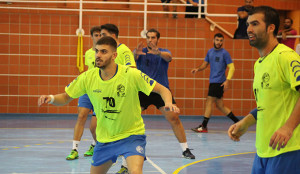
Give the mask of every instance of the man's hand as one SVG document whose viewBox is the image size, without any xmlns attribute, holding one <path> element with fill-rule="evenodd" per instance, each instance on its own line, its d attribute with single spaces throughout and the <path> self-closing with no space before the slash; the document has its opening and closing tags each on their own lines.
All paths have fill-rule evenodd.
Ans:
<svg viewBox="0 0 300 174">
<path fill-rule="evenodd" d="M 42 104 L 47 103 L 49 104 L 53 102 L 54 100 L 54 96 L 52 95 L 44 95 L 40 96 L 40 98 L 38 100 L 38 106 L 40 107 Z"/>
<path fill-rule="evenodd" d="M 59 94 L 54 95 L 56 96 L 50 95 L 44 95 L 40 96 L 40 98 L 38 100 L 38 106 L 40 106 L 44 104 L 45 103 L 52 104 L 57 106 L 61 106 L 65 105 L 73 100 L 73 98 L 72 98 L 66 93 L 63 93 Z"/>
<path fill-rule="evenodd" d="M 200 70 L 197 68 L 195 68 L 191 70 L 191 73 L 194 74 L 198 72 Z"/>
<path fill-rule="evenodd" d="M 161 53 L 156 45 L 151 42 L 150 42 L 148 46 L 152 49 L 149 49 L 148 53 L 151 54 L 158 55 L 162 54 Z"/>
<path fill-rule="evenodd" d="M 278 151 L 280 150 L 280 149 L 285 147 L 292 136 L 293 132 L 293 130 L 286 126 L 283 126 L 277 130 L 272 136 L 270 140 L 269 146 L 273 148 L 271 149 L 276 149 L 276 146 Z"/>
<path fill-rule="evenodd" d="M 176 113 L 180 113 L 180 110 L 176 105 L 172 104 L 165 104 L 165 108 L 164 106 L 165 111 L 171 111 Z"/>
<path fill-rule="evenodd" d="M 248 127 L 245 125 L 244 125 L 242 121 L 240 121 L 236 123 L 231 126 L 230 127 L 228 130 L 228 136 L 234 141 L 240 141 L 240 137 L 248 130 Z"/>
<path fill-rule="evenodd" d="M 227 91 L 225 90 L 229 89 L 229 80 L 227 80 L 220 85 L 224 87 L 224 91 Z"/>
<path fill-rule="evenodd" d="M 140 42 L 137 47 L 135 52 L 136 56 L 142 55 L 146 55 L 147 54 L 142 51 L 144 46 L 143 43 L 144 42 Z"/>
</svg>

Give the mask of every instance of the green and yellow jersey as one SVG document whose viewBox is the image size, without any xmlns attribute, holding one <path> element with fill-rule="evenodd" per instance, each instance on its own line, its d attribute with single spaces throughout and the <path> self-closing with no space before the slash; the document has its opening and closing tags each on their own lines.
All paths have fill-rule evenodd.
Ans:
<svg viewBox="0 0 300 174">
<path fill-rule="evenodd" d="M 88 66 L 88 70 L 89 70 L 95 67 L 95 50 L 94 52 L 93 48 L 91 48 L 85 52 L 85 65 Z"/>
<path fill-rule="evenodd" d="M 141 135 L 145 134 L 145 129 L 142 117 L 141 116 L 141 111 L 138 93 L 140 90 L 147 95 L 149 95 L 155 86 L 156 82 L 148 76 L 140 71 L 134 68 L 127 67 L 123 65 L 118 65 L 117 71 L 114 77 L 108 80 L 103 81 L 100 76 L 101 72 L 99 68 L 94 68 L 81 74 L 66 87 L 65 90 L 68 95 L 73 98 L 78 98 L 84 94 L 88 95 L 94 107 L 94 111 L 96 112 L 97 120 L 97 126 L 96 131 L 97 137 L 97 141 L 104 143 L 111 142 L 126 138 L 132 135 Z"/>
<path fill-rule="evenodd" d="M 119 45 L 117 48 L 117 56 L 115 60 L 116 63 L 122 65 L 124 65 L 132 67 L 136 67 L 136 65 L 133 54 L 129 48 L 124 44 L 119 44 Z M 95 67 L 95 51 L 92 49 L 94 48 L 91 48 L 85 52 L 85 65 L 88 66 L 88 70 L 89 70 Z"/>
<path fill-rule="evenodd" d="M 118 64 L 124 65 L 132 67 L 136 67 L 136 65 L 134 57 L 132 51 L 124 44 L 119 44 L 117 48 L 117 58 L 116 56 L 115 62 Z"/>
<path fill-rule="evenodd" d="M 290 116 L 300 96 L 300 92 L 296 91 L 295 87 L 300 85 L 300 57 L 295 51 L 282 44 L 278 44 L 276 48 L 271 53 L 265 57 L 262 57 L 257 60 L 254 66 L 254 71 L 255 75 L 254 77 L 253 88 L 257 105 L 258 113 L 257 111 L 256 147 L 258 156 L 263 158 L 268 157 L 273 157 L 283 153 L 300 149 L 300 125 L 295 129 L 292 137 L 285 148 L 280 149 L 280 151 L 274 150 L 269 146 L 269 142 L 272 136 L 278 129 L 284 125 Z"/>
</svg>

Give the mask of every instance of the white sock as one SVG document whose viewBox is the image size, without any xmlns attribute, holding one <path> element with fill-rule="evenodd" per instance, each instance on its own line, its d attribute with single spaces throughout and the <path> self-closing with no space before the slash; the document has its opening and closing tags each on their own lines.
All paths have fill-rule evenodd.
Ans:
<svg viewBox="0 0 300 174">
<path fill-rule="evenodd" d="M 97 145 L 96 144 L 95 140 L 93 140 L 92 143 L 93 146 Z"/>
<path fill-rule="evenodd" d="M 127 168 L 128 168 L 125 157 L 123 155 L 122 157 L 122 165 Z"/>
<path fill-rule="evenodd" d="M 188 147 L 187 142 L 183 143 L 180 143 L 180 145 L 182 149 L 183 153 Z"/>
<path fill-rule="evenodd" d="M 78 148 L 80 141 L 73 140 L 73 149 L 76 149 L 78 152 Z"/>
</svg>

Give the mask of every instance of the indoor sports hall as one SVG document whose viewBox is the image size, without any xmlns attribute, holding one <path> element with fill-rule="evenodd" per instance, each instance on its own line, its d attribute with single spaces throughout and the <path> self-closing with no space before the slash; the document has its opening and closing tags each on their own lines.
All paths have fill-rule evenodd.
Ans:
<svg viewBox="0 0 300 174">
<path fill-rule="evenodd" d="M 63 106 L 44 105 L 38 108 L 38 98 L 43 95 L 63 93 L 66 86 L 84 71 L 85 51 L 93 46 L 89 31 L 92 27 L 110 23 L 115 24 L 119 29 L 119 42 L 126 44 L 132 52 L 140 42 L 146 43 L 145 34 L 148 29 L 153 28 L 157 29 L 161 35 L 158 46 L 170 50 L 173 57 L 168 69 L 169 85 L 177 105 L 180 109 L 180 118 L 185 130 L 188 146 L 197 159 L 188 159 L 182 158 L 182 151 L 170 125 L 158 109 L 152 106 L 141 113 L 145 124 L 147 139 L 146 154 L 147 158 L 143 167 L 144 174 L 250 174 L 254 157 L 256 152 L 255 143 L 256 126 L 251 127 L 246 134 L 241 137 L 241 141 L 235 142 L 228 137 L 227 130 L 234 123 L 225 116 L 214 106 L 207 133 L 195 133 L 191 129 L 201 124 L 205 110 L 209 83 L 209 68 L 194 75 L 190 71 L 203 62 L 208 50 L 214 47 L 213 40 L 215 33 L 222 33 L 224 37 L 223 47 L 229 52 L 235 66 L 235 72 L 230 84 L 230 88 L 224 94 L 224 103 L 240 120 L 256 106 L 252 86 L 254 76 L 253 71 L 254 64 L 259 56 L 258 50 L 250 46 L 248 39 L 233 39 L 237 24 L 237 8 L 244 5 L 244 0 L 229 1 L 225 0 L 204 0 L 202 4 L 198 4 L 199 12 L 197 18 L 185 18 L 185 10 L 187 6 L 193 6 L 183 1 L 164 3 L 158 0 L 99 0 L 52 0 L 46 1 L 0 0 L 0 174 L 79 174 L 90 173 L 92 157 L 84 157 L 83 153 L 87 150 L 90 145 L 92 138 L 89 128 L 92 112 L 88 117 L 78 150 L 80 158 L 73 160 L 65 160 L 72 147 L 73 133 L 77 118 L 78 98 Z M 300 32 L 300 0 L 254 0 L 254 6 L 265 5 L 278 9 L 282 24 L 285 17 L 293 18 L 293 28 Z M 117 161 L 109 170 L 108 174 L 117 173 L 121 167 L 122 161 L 119 157 Z M 299 42 L 299 35 L 287 38 L 296 38 L 295 51 Z M 169 6 L 169 11 L 165 11 L 163 7 Z M 176 11 L 172 11 L 174 6 L 178 7 Z"/>
</svg>

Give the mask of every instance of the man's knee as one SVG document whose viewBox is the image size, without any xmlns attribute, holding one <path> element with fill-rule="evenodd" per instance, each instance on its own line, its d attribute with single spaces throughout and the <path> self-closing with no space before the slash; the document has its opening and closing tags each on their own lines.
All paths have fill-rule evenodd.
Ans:
<svg viewBox="0 0 300 174">
<path fill-rule="evenodd" d="M 88 114 L 78 114 L 77 122 L 78 121 L 86 121 L 88 116 Z"/>
<path fill-rule="evenodd" d="M 180 120 L 178 114 L 177 114 L 173 112 L 168 112 L 170 113 L 165 114 L 166 119 L 171 123 L 176 124 L 180 124 Z"/>
<path fill-rule="evenodd" d="M 213 104 L 216 100 L 215 97 L 208 96 L 206 99 L 206 105 L 210 105 L 208 106 L 212 105 L 212 102 Z"/>
<path fill-rule="evenodd" d="M 78 120 L 86 120 L 90 111 L 90 109 L 81 107 L 79 107 L 78 110 Z"/>
<path fill-rule="evenodd" d="M 224 108 L 224 104 L 222 99 L 217 99 L 216 102 L 216 106 L 219 110 L 223 110 Z"/>
<path fill-rule="evenodd" d="M 217 109 L 222 110 L 224 109 L 224 105 L 216 104 Z"/>
</svg>

